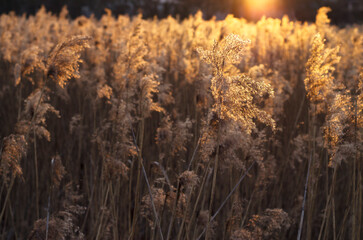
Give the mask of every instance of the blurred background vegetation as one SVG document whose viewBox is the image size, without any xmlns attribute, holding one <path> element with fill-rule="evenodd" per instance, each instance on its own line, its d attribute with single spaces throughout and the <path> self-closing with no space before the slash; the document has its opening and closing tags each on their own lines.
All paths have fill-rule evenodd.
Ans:
<svg viewBox="0 0 363 240">
<path fill-rule="evenodd" d="M 82 15 L 90 16 L 92 13 L 97 17 L 101 16 L 104 12 L 104 8 L 110 8 L 115 15 L 122 14 L 134 15 L 141 12 L 146 19 L 155 16 L 162 18 L 171 15 L 175 17 L 186 18 L 189 14 L 193 14 L 199 9 L 203 11 L 205 19 L 214 16 L 218 19 L 222 19 L 228 14 L 233 14 L 237 17 L 243 17 L 249 20 L 257 20 L 263 15 L 274 17 L 280 17 L 285 13 L 292 19 L 304 21 L 314 21 L 315 14 L 317 9 L 322 6 L 331 6 L 333 15 L 329 16 L 334 24 L 348 24 L 352 23 L 363 22 L 363 1 L 359 0 L 222 0 L 122 0 L 0 0 L 0 13 L 7 13 L 14 10 L 18 14 L 33 14 L 43 5 L 49 10 L 56 13 L 60 11 L 65 4 L 69 11 L 70 17 L 76 17 Z"/>
</svg>

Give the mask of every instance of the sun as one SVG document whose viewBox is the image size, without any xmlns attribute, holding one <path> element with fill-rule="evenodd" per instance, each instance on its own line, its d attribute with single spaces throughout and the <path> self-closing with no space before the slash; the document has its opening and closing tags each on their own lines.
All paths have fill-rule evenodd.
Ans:
<svg viewBox="0 0 363 240">
<path fill-rule="evenodd" d="M 265 15 L 265 16 L 269 16 L 274 17 L 279 13 L 281 5 L 281 0 L 243 0 L 242 2 L 243 12 L 250 17 L 255 18 L 259 18 Z"/>
</svg>

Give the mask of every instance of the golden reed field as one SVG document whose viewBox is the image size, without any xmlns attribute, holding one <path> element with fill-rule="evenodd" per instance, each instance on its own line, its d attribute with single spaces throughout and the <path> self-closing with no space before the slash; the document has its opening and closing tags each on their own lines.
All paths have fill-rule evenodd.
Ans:
<svg viewBox="0 0 363 240">
<path fill-rule="evenodd" d="M 71 20 L 65 7 L 58 16 L 41 8 L 34 16 L 19 16 L 12 13 L 0 15 L 0 186 L 0 238 L 5 240 L 148 239 L 180 240 L 211 239 L 253 240 L 266 239 L 348 239 L 359 240 L 363 238 L 363 156 L 363 25 L 333 26 L 327 16 L 330 9 L 324 6 L 317 12 L 315 24 L 292 21 L 286 16 L 281 19 L 263 18 L 254 23 L 228 15 L 224 20 L 203 20 L 201 12 L 182 20 L 171 17 L 164 19 L 143 19 L 141 15 L 114 17 L 108 8 L 100 19 L 82 16 Z"/>
</svg>

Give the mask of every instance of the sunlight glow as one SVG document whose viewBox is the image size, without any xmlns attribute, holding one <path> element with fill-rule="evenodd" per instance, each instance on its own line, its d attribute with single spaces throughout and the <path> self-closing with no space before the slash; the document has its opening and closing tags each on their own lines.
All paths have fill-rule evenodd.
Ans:
<svg viewBox="0 0 363 240">
<path fill-rule="evenodd" d="M 262 16 L 273 17 L 274 17 L 278 16 L 281 11 L 281 0 L 243 0 L 243 5 L 242 3 L 243 8 L 243 12 L 247 15 L 252 18 L 257 19 L 261 18 Z"/>
</svg>

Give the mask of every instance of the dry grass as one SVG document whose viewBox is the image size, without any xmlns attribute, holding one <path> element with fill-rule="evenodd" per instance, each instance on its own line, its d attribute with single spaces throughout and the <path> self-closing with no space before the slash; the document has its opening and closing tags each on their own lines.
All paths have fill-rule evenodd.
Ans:
<svg viewBox="0 0 363 240">
<path fill-rule="evenodd" d="M 181 21 L 173 18 L 144 20 L 141 15 L 133 17 L 123 16 L 114 17 L 108 9 L 101 19 L 81 17 L 70 20 L 65 9 L 58 17 L 41 8 L 35 16 L 17 16 L 13 13 L 0 15 L 0 130 L 1 142 L 0 239 L 201 239 L 296 239 L 360 239 L 363 234 L 362 164 L 363 94 L 363 27 L 358 25 L 341 28 L 331 26 L 327 13 L 329 8 L 320 8 L 315 23 L 304 23 L 283 19 L 264 18 L 254 24 L 228 15 L 225 20 L 203 20 L 201 12 Z"/>
</svg>

